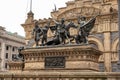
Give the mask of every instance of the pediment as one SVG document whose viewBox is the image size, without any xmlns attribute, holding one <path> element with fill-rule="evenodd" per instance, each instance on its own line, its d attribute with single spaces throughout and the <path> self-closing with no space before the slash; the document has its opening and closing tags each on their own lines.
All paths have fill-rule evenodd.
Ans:
<svg viewBox="0 0 120 80">
<path fill-rule="evenodd" d="M 97 8 L 91 7 L 76 7 L 78 8 L 74 8 L 63 11 L 65 12 L 60 13 L 57 15 L 57 19 L 66 18 L 66 19 L 69 18 L 75 18 L 82 15 L 85 16 L 94 16 L 100 14 L 101 10 Z"/>
</svg>

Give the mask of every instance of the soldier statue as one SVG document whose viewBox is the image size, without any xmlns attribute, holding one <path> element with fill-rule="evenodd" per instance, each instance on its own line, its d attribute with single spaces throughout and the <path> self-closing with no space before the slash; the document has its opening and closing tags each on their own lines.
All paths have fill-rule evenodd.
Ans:
<svg viewBox="0 0 120 80">
<path fill-rule="evenodd" d="M 55 21 L 54 21 L 56 24 L 56 34 L 55 32 L 56 36 L 60 35 L 59 36 L 60 43 L 65 44 L 66 31 L 65 28 L 66 24 L 65 26 L 65 22 L 64 18 L 62 18 L 60 23 Z"/>
<path fill-rule="evenodd" d="M 42 46 L 44 46 L 47 41 L 47 33 L 50 26 L 50 22 L 48 22 L 47 25 L 46 25 L 42 28 L 41 29 L 43 38 L 42 36 Z"/>
<path fill-rule="evenodd" d="M 32 35 L 34 35 L 34 39 L 37 47 L 39 44 L 40 37 L 42 34 L 42 32 L 39 26 L 38 25 L 38 21 L 36 21 L 35 24 L 35 26 L 32 32 Z"/>
<path fill-rule="evenodd" d="M 55 21 L 54 21 L 56 24 L 57 25 L 50 29 L 54 31 L 55 29 L 56 33 L 55 38 L 52 40 L 47 42 L 46 45 L 58 45 L 62 43 L 63 44 L 64 43 L 65 45 L 65 41 L 66 39 L 69 40 L 70 43 L 72 40 L 68 39 L 73 37 L 74 38 L 73 41 L 75 38 L 75 42 L 78 44 L 82 44 L 81 43 L 87 44 L 88 43 L 88 39 L 87 39 L 90 32 L 93 28 L 96 20 L 96 17 L 99 15 L 96 16 L 92 18 L 88 21 L 86 21 L 86 17 L 83 16 L 78 18 L 78 26 L 77 26 L 72 22 L 71 22 L 67 25 L 64 24 L 64 22 L 65 22 L 63 18 L 61 19 L 61 23 L 59 23 Z M 69 32 L 70 27 L 77 28 L 78 32 L 76 36 L 71 36 Z"/>
</svg>

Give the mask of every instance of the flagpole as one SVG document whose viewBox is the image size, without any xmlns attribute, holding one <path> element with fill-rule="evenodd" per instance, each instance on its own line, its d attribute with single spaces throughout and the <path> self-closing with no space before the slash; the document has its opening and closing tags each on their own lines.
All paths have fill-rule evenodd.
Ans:
<svg viewBox="0 0 120 80">
<path fill-rule="evenodd" d="M 56 4 L 54 4 L 54 8 L 55 7 L 54 11 L 57 11 Z"/>
<path fill-rule="evenodd" d="M 32 11 L 32 0 L 30 2 L 30 11 Z"/>
</svg>

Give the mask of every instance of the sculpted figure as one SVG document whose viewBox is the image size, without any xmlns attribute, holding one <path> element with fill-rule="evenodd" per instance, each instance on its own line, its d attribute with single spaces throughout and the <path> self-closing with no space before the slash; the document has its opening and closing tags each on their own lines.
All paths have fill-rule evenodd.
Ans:
<svg viewBox="0 0 120 80">
<path fill-rule="evenodd" d="M 24 57 L 22 53 L 20 52 L 25 49 L 23 48 L 25 47 L 19 47 L 18 49 L 18 53 L 20 54 L 15 54 L 12 58 L 12 60 L 17 61 L 24 61 Z"/>
<path fill-rule="evenodd" d="M 87 39 L 90 32 L 94 26 L 94 25 L 96 18 L 97 17 L 94 17 L 88 21 L 86 21 L 86 17 L 80 17 L 78 20 L 78 26 L 77 26 L 72 22 L 68 23 L 68 25 L 65 25 L 64 21 L 65 22 L 63 18 L 62 18 L 60 23 L 56 21 L 53 21 L 57 24 L 54 26 L 50 26 L 51 31 L 54 32 L 55 30 L 55 34 L 54 38 L 46 43 L 44 44 L 47 45 L 54 45 L 65 44 L 66 38 L 69 42 L 69 43 L 73 40 L 75 39 L 75 42 L 78 44 L 84 43 L 88 43 L 88 39 Z M 71 36 L 69 31 L 70 27 L 77 28 L 78 32 L 76 36 Z M 72 38 L 74 39 L 71 39 Z"/>
<path fill-rule="evenodd" d="M 46 26 L 45 24 L 45 27 L 41 28 L 42 34 L 43 35 L 42 40 L 42 46 L 44 46 L 44 45 L 47 41 L 47 33 L 50 26 L 50 22 L 48 22 Z"/>
<path fill-rule="evenodd" d="M 78 29 L 78 33 L 76 37 L 75 36 L 75 40 L 77 44 L 84 43 L 88 43 L 88 39 L 87 38 L 90 32 L 94 26 L 95 22 L 97 16 L 95 17 L 94 17 L 87 22 L 86 23 L 86 18 L 84 17 L 80 17 L 82 18 L 78 19 L 78 26 L 79 24 Z"/>
<path fill-rule="evenodd" d="M 69 31 L 70 27 L 77 28 L 76 26 L 72 21 L 70 22 L 66 25 L 63 23 L 65 22 L 63 18 L 61 19 L 61 23 L 57 23 L 59 22 L 53 21 L 57 24 L 54 26 L 50 26 L 50 30 L 55 33 L 55 34 L 54 38 L 46 43 L 46 45 L 54 45 L 65 44 L 66 42 L 66 38 L 68 41 L 68 43 L 72 43 L 70 42 L 74 40 L 74 36 L 71 36 Z"/>
<path fill-rule="evenodd" d="M 65 25 L 66 27 L 64 18 L 62 18 L 60 23 L 55 21 L 56 25 L 56 31 L 55 35 L 59 35 L 59 39 L 62 44 L 65 44 L 65 33 L 66 35 L 65 30 Z"/>
<path fill-rule="evenodd" d="M 18 57 L 23 59 L 24 61 L 24 57 L 22 53 L 20 52 L 25 49 L 23 48 L 25 47 L 19 47 L 18 50 L 19 54 Z"/>
<path fill-rule="evenodd" d="M 77 28 L 78 32 L 77 31 L 78 35 L 76 38 L 76 43 L 79 44 L 83 42 L 84 43 L 88 42 L 87 41 L 87 35 L 84 29 L 84 26 L 83 26 L 86 22 L 86 17 L 82 16 L 83 17 L 79 17 L 78 20 L 78 30 Z"/>
<path fill-rule="evenodd" d="M 34 39 L 36 44 L 37 47 L 40 39 L 41 34 L 42 36 L 42 32 L 38 25 L 38 22 L 36 20 L 35 25 L 35 26 L 32 32 L 32 35 L 34 35 Z"/>
<path fill-rule="evenodd" d="M 25 65 L 24 64 L 24 56 L 21 51 L 24 50 L 24 47 L 19 47 L 18 50 L 19 54 L 18 55 L 19 59 L 23 62 L 22 65 L 22 70 L 23 70 Z"/>
</svg>

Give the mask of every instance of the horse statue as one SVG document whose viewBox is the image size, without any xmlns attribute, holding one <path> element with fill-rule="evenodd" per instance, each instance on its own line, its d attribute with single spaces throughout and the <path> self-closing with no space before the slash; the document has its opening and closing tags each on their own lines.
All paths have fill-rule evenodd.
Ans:
<svg viewBox="0 0 120 80">
<path fill-rule="evenodd" d="M 70 35 L 70 30 L 69 32 L 70 28 L 77 28 L 76 23 L 75 25 L 72 21 L 70 22 L 65 26 L 65 30 L 66 32 L 64 33 L 67 33 L 63 36 L 65 36 L 65 39 L 67 39 L 69 44 L 72 43 L 70 42 L 74 40 L 74 36 Z"/>
<path fill-rule="evenodd" d="M 60 39 L 60 35 L 55 35 L 57 36 L 54 36 L 52 40 L 50 40 L 44 44 L 48 46 L 53 45 L 57 45 L 61 44 L 59 37 Z"/>
<path fill-rule="evenodd" d="M 55 30 L 55 35 L 53 39 L 47 42 L 46 45 L 57 45 L 62 44 L 63 41 L 65 45 L 66 44 L 65 40 L 66 42 L 66 38 L 69 42 L 70 43 L 74 38 L 74 36 L 71 36 L 69 30 L 71 27 L 76 28 L 77 28 L 75 24 L 72 22 L 68 23 L 65 27 L 64 25 L 64 30 L 62 31 L 57 30 L 57 26 L 51 26 L 50 28 L 53 33 Z M 63 40 L 60 39 L 65 39 Z M 72 38 L 72 39 L 71 40 L 71 38 Z"/>
</svg>

